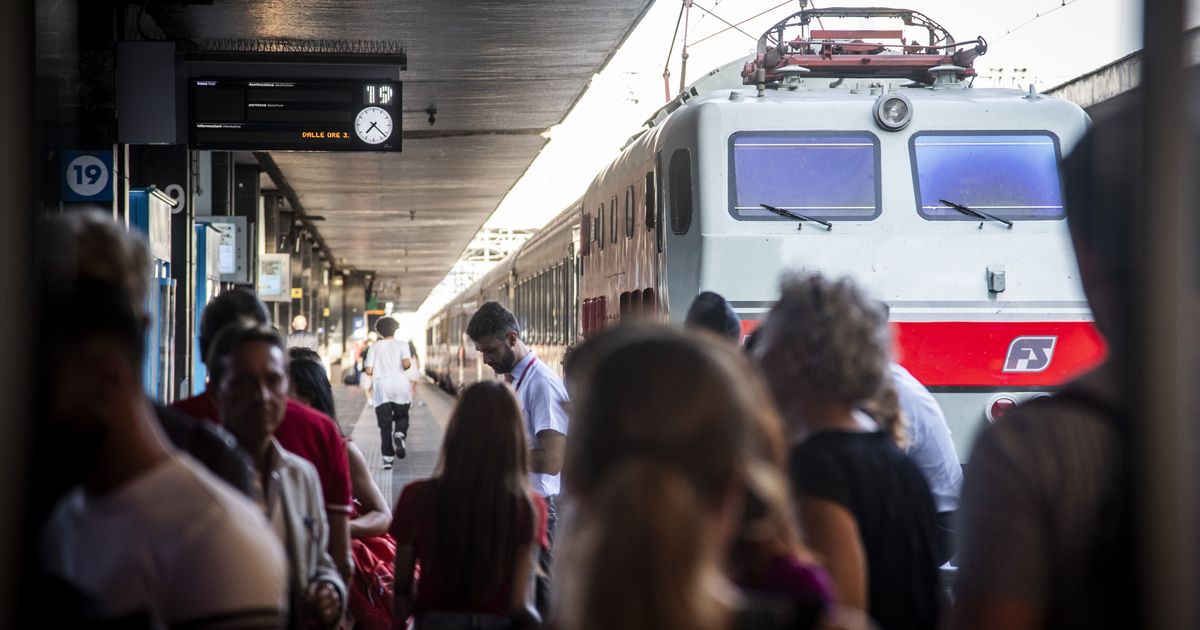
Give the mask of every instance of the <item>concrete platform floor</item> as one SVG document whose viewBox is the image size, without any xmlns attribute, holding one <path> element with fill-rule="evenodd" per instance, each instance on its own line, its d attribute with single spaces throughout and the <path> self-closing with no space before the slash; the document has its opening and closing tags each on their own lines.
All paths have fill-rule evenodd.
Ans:
<svg viewBox="0 0 1200 630">
<path fill-rule="evenodd" d="M 381 439 L 373 408 L 366 399 L 364 390 L 356 386 L 334 384 L 335 404 L 344 433 L 349 434 L 363 452 L 377 484 L 389 503 L 393 505 L 401 489 L 411 481 L 431 476 L 438 460 L 445 427 L 455 400 L 430 382 L 418 382 L 413 404 L 410 408 L 410 427 L 407 439 L 407 456 L 403 459 L 396 459 L 392 471 L 382 470 Z"/>
</svg>

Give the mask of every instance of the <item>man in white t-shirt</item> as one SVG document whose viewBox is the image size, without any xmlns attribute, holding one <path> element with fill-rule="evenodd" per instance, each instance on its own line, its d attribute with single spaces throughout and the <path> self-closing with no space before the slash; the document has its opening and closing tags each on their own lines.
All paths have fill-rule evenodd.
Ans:
<svg viewBox="0 0 1200 630">
<path fill-rule="evenodd" d="M 955 518 L 963 482 L 962 468 L 949 427 L 941 408 L 928 389 L 899 364 L 891 363 L 891 372 L 898 397 L 898 403 L 908 422 L 906 427 L 909 440 L 906 453 L 917 466 L 928 483 L 935 502 L 940 550 L 939 561 L 944 562 L 953 557 L 955 546 Z"/>
<path fill-rule="evenodd" d="M 365 372 L 372 377 L 372 400 L 381 434 L 381 448 L 384 469 L 391 469 L 394 457 L 404 458 L 406 453 L 405 439 L 409 428 L 409 412 L 413 395 L 411 383 L 406 372 L 412 364 L 408 343 L 394 338 L 399 325 L 394 318 L 382 317 L 377 322 L 375 328 L 380 337 L 369 349 L 365 363 Z"/>
<path fill-rule="evenodd" d="M 533 489 L 545 498 L 548 509 L 547 534 L 552 546 L 558 515 L 557 496 L 560 490 L 560 474 L 563 466 L 568 420 L 565 404 L 568 399 L 564 384 L 560 376 L 528 348 L 520 337 L 520 328 L 515 316 L 499 302 L 485 302 L 468 322 L 467 333 L 485 363 L 512 385 L 519 401 L 525 421 L 530 451 L 530 481 Z M 544 613 L 548 606 L 547 582 L 539 579 L 537 586 L 538 609 Z M 552 556 L 551 547 L 542 548 L 540 561 L 543 575 L 548 575 Z"/>
<path fill-rule="evenodd" d="M 41 531 L 39 546 L 42 568 L 89 599 L 98 621 L 137 618 L 152 626 L 277 628 L 286 620 L 287 560 L 282 547 L 256 506 L 189 456 L 171 448 L 154 418 L 154 409 L 142 394 L 141 365 L 144 326 L 123 289 L 101 281 L 78 277 L 68 291 L 45 295 L 42 304 L 49 333 L 41 344 L 54 370 L 46 420 L 68 444 L 90 441 L 90 448 L 83 457 L 62 463 L 77 472 L 79 484 L 58 501 Z M 87 305 L 88 316 L 80 318 L 73 315 L 80 304 Z"/>
</svg>

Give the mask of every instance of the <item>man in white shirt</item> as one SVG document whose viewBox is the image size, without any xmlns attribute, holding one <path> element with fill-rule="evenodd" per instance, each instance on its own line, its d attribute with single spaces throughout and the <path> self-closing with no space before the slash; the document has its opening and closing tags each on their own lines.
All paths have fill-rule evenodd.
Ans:
<svg viewBox="0 0 1200 630">
<path fill-rule="evenodd" d="M 548 535 L 552 546 L 558 515 L 557 496 L 560 490 L 560 475 L 563 464 L 568 417 L 564 406 L 568 399 L 563 381 L 555 371 L 536 356 L 521 339 L 519 325 L 514 315 L 499 302 L 485 302 L 472 317 L 467 327 L 467 334 L 485 363 L 512 385 L 519 401 L 525 421 L 530 450 L 530 481 L 533 488 L 545 498 L 548 509 Z M 545 611 L 547 603 L 547 584 L 540 580 L 538 584 L 538 609 Z M 548 573 L 552 555 L 551 548 L 543 548 L 541 562 L 543 573 Z"/>
<path fill-rule="evenodd" d="M 891 363 L 891 372 L 898 396 L 899 405 L 907 420 L 908 446 L 906 450 L 908 456 L 916 464 L 929 485 L 936 506 L 940 551 L 939 561 L 945 562 L 954 555 L 955 517 L 963 482 L 962 468 L 948 424 L 939 405 L 927 388 L 899 364 Z"/>
<path fill-rule="evenodd" d="M 150 404 L 142 394 L 141 371 L 144 327 L 124 290 L 100 280 L 76 278 L 71 289 L 46 295 L 42 303 L 48 334 L 41 345 L 54 367 L 46 421 L 60 433 L 64 442 L 93 441 L 84 459 L 63 463 L 77 471 L 80 484 L 57 502 L 40 535 L 40 553 L 44 569 L 89 598 L 101 620 L 139 618 L 153 626 L 212 628 L 278 628 L 286 618 L 287 560 L 282 547 L 253 503 L 188 456 L 175 451 L 163 435 Z M 74 315 L 79 305 L 86 305 L 89 315 L 81 318 Z"/>
<path fill-rule="evenodd" d="M 372 377 L 372 400 L 381 434 L 381 449 L 384 469 L 391 469 L 394 457 L 404 458 L 406 453 L 405 439 L 409 428 L 409 413 L 413 392 L 406 370 L 412 365 L 408 343 L 393 338 L 400 324 L 391 317 L 381 317 L 375 327 L 380 339 L 370 346 L 365 363 L 365 372 Z"/>
</svg>

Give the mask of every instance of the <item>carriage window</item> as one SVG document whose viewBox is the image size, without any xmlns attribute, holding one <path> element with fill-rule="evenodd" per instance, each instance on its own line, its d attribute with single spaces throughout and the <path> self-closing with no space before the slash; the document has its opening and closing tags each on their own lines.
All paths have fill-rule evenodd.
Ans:
<svg viewBox="0 0 1200 630">
<path fill-rule="evenodd" d="M 645 194 L 644 198 L 645 224 L 648 229 L 653 229 L 655 225 L 655 200 L 656 194 L 654 172 L 647 172 L 645 178 Z"/>
<path fill-rule="evenodd" d="M 612 195 L 609 206 L 610 210 L 610 239 L 614 244 L 617 240 L 618 224 L 619 213 L 618 212 L 618 199 L 616 195 Z"/>
<path fill-rule="evenodd" d="M 592 231 L 592 219 L 589 214 L 583 213 L 580 225 L 580 255 L 585 256 L 589 255 L 591 249 Z"/>
<path fill-rule="evenodd" d="M 688 149 L 681 148 L 675 151 L 671 158 L 669 167 L 671 224 L 672 231 L 677 234 L 684 234 L 688 232 L 692 221 L 693 207 L 693 195 L 691 157 Z"/>
<path fill-rule="evenodd" d="M 950 201 L 1006 219 L 1044 220 L 1063 218 L 1064 212 L 1058 165 L 1060 152 L 1056 137 L 1045 131 L 1013 134 L 983 133 L 966 134 L 928 133 L 914 135 L 910 142 L 919 212 L 926 219 L 979 221 L 945 205 L 941 200 Z"/>
<path fill-rule="evenodd" d="M 750 132 L 733 134 L 730 139 L 730 214 L 737 220 L 796 221 L 767 210 L 759 204 L 763 203 L 799 214 L 825 220 L 870 220 L 879 215 L 881 208 L 880 153 L 878 137 L 866 132 Z"/>
<path fill-rule="evenodd" d="M 626 238 L 632 238 L 634 231 L 634 206 L 635 198 L 634 185 L 627 186 L 625 201 L 625 228 Z"/>
<path fill-rule="evenodd" d="M 596 222 L 596 228 L 595 232 L 597 243 L 600 249 L 604 249 L 604 211 L 605 209 L 603 203 L 599 207 Z"/>
</svg>

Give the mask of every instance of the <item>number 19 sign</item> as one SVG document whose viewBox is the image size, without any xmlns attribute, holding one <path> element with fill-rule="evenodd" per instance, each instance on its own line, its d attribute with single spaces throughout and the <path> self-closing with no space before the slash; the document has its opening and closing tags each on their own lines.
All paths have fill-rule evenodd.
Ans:
<svg viewBox="0 0 1200 630">
<path fill-rule="evenodd" d="M 104 151 L 89 152 L 79 151 L 63 151 L 61 159 L 63 177 L 62 184 L 62 197 L 64 201 L 112 201 L 112 152 Z"/>
</svg>

